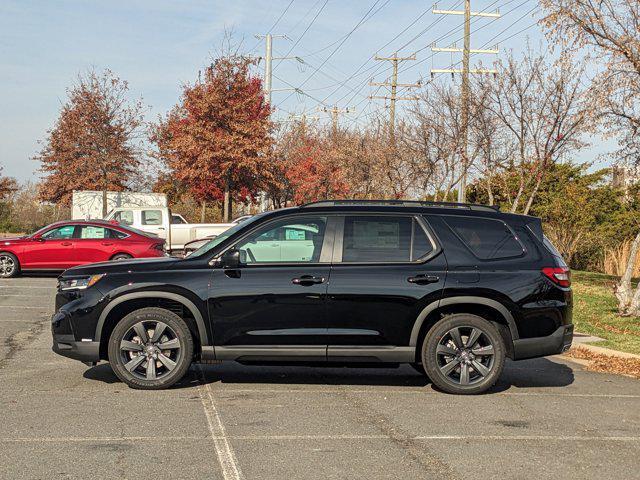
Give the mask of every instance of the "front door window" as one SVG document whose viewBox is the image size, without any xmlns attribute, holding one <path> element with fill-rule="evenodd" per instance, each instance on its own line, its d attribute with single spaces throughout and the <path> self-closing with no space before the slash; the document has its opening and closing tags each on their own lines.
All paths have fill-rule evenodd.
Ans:
<svg viewBox="0 0 640 480">
<path fill-rule="evenodd" d="M 301 216 L 271 223 L 255 232 L 240 242 L 237 247 L 240 251 L 242 263 L 251 264 L 290 263 L 319 263 L 326 226 L 327 218 L 320 216 Z"/>
</svg>

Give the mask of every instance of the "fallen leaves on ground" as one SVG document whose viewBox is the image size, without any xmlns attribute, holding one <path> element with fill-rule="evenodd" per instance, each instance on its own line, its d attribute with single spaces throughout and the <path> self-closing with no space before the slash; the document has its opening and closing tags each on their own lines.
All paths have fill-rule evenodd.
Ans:
<svg viewBox="0 0 640 480">
<path fill-rule="evenodd" d="M 640 359 L 632 358 L 624 358 L 595 353 L 583 347 L 574 347 L 564 354 L 573 358 L 587 360 L 591 362 L 586 368 L 587 370 L 599 372 L 630 375 L 636 378 L 640 378 Z"/>
</svg>

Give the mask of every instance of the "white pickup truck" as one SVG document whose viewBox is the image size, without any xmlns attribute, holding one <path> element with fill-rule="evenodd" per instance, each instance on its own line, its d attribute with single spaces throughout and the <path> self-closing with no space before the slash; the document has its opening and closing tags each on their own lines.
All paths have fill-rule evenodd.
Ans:
<svg viewBox="0 0 640 480">
<path fill-rule="evenodd" d="M 123 207 L 113 209 L 104 220 L 112 221 L 144 231 L 155 234 L 167 240 L 167 247 L 169 251 L 181 250 L 190 241 L 218 235 L 236 224 L 238 222 L 213 224 L 189 224 L 181 215 L 173 213 L 166 207 L 145 207 L 127 208 Z"/>
</svg>

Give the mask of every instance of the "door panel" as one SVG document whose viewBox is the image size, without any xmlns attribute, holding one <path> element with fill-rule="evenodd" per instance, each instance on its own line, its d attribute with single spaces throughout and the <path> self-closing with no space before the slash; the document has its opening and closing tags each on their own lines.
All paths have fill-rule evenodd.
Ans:
<svg viewBox="0 0 640 480">
<path fill-rule="evenodd" d="M 392 350 L 386 350 L 389 354 L 371 354 L 366 347 L 370 347 L 372 352 L 379 348 L 408 347 L 413 326 L 423 308 L 441 297 L 446 275 L 446 260 L 430 234 L 422 240 L 418 235 L 425 235 L 421 221 L 410 218 L 395 220 L 390 217 L 360 216 L 350 219 L 347 215 L 342 234 L 336 241 L 336 249 L 341 249 L 342 255 L 334 253 L 334 261 L 328 293 L 327 309 L 329 336 L 328 359 L 343 359 L 346 353 L 351 356 L 374 357 L 382 361 L 393 361 L 394 355 Z M 369 263 L 342 262 L 342 258 L 355 259 L 360 258 Z M 383 263 L 387 258 L 398 259 L 396 263 Z M 377 258 L 379 263 L 372 263 Z"/>
<path fill-rule="evenodd" d="M 25 246 L 23 268 L 50 269 L 65 269 L 75 265 L 75 253 L 74 249 L 75 241 L 73 237 L 75 225 L 65 225 L 45 232 L 41 236 Z"/>
<path fill-rule="evenodd" d="M 109 260 L 115 248 L 115 242 L 120 240 L 111 238 L 110 229 L 102 226 L 82 225 L 76 229 L 75 236 L 75 262 L 79 265 L 104 261 Z"/>
<path fill-rule="evenodd" d="M 213 274 L 209 304 L 209 311 L 214 327 L 215 346 L 262 345 L 312 345 L 326 347 L 326 318 L 324 304 L 331 266 L 315 266 L 266 266 L 245 267 L 235 270 L 216 269 Z M 321 283 L 305 284 L 294 283 L 294 279 L 299 279 L 306 275 L 325 280 Z"/>
<path fill-rule="evenodd" d="M 308 215 L 294 215 L 267 223 L 238 241 L 234 246 L 240 253 L 241 265 L 234 269 L 216 268 L 213 273 L 209 297 L 209 313 L 213 324 L 216 358 L 266 360 L 326 360 L 327 335 L 326 294 L 331 269 L 330 262 L 333 245 L 333 229 L 326 216 Z"/>
</svg>

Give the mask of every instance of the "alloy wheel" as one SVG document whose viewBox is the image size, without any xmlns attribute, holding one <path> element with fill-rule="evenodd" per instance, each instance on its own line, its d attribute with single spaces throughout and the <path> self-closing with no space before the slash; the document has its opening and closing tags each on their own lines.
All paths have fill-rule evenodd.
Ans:
<svg viewBox="0 0 640 480">
<path fill-rule="evenodd" d="M 0 277 L 10 277 L 14 273 L 16 266 L 15 262 L 13 258 L 7 255 L 0 255 Z"/>
<path fill-rule="evenodd" d="M 120 342 L 120 353 L 124 367 L 128 371 L 136 378 L 144 380 L 155 380 L 163 378 L 176 368 L 182 354 L 179 338 L 173 329 L 165 323 L 158 321 L 141 321 L 129 328 Z"/>
<path fill-rule="evenodd" d="M 457 385 L 466 386 L 479 383 L 489 375 L 494 365 L 494 347 L 488 335 L 478 327 L 466 326 L 459 326 L 451 329 L 443 335 L 438 343 L 436 351 L 437 366 L 442 374 L 451 382 Z"/>
</svg>

